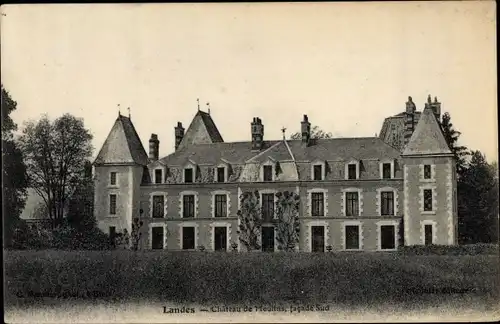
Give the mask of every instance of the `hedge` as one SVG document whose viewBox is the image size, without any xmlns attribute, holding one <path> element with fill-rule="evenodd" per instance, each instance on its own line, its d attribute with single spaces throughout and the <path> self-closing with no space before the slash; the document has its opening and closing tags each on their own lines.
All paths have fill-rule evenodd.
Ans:
<svg viewBox="0 0 500 324">
<path fill-rule="evenodd" d="M 478 244 L 458 245 L 451 246 L 443 245 L 425 245 L 403 246 L 399 247 L 398 250 L 399 253 L 405 255 L 448 255 L 452 256 L 471 255 L 499 255 L 499 246 L 496 244 L 492 244 L 476 243 Z"/>
<path fill-rule="evenodd" d="M 44 251 L 35 252 L 11 251 L 6 252 L 5 267 L 6 297 L 11 301 L 41 297 L 92 299 L 115 299 L 140 298 L 177 302 L 195 302 L 204 303 L 215 302 L 236 303 L 246 301 L 274 303 L 298 301 L 305 302 L 367 303 L 405 301 L 418 299 L 429 293 L 440 294 L 444 292 L 468 293 L 489 296 L 497 296 L 498 278 L 498 257 L 485 255 L 469 256 L 409 256 L 396 253 L 383 254 L 369 253 L 328 253 L 324 254 L 306 253 L 223 253 L 146 251 L 136 252 L 123 250 L 98 252 Z"/>
</svg>

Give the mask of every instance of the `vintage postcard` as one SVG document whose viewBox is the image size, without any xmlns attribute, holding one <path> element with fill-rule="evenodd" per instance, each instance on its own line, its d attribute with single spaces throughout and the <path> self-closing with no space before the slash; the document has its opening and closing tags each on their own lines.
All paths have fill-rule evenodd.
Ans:
<svg viewBox="0 0 500 324">
<path fill-rule="evenodd" d="M 4 283 L 4 321 L 8 323 L 65 323 L 382 322 L 491 321 L 500 319 L 499 270 L 496 9 L 494 1 L 397 2 L 76 4 L 13 4 L 1 6 L 2 164 Z"/>
</svg>

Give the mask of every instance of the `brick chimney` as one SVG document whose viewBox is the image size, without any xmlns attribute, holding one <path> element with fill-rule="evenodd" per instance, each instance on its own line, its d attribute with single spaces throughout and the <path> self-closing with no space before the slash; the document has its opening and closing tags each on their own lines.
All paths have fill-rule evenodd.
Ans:
<svg viewBox="0 0 500 324">
<path fill-rule="evenodd" d="M 252 150 L 257 151 L 261 150 L 263 145 L 264 137 L 264 126 L 262 123 L 261 119 L 257 117 L 254 117 L 251 126 L 252 146 Z"/>
<path fill-rule="evenodd" d="M 149 141 L 149 157 L 150 159 L 155 161 L 158 160 L 159 156 L 159 142 L 157 134 L 151 134 L 151 137 Z"/>
<path fill-rule="evenodd" d="M 309 121 L 308 122 L 308 117 L 307 115 L 303 115 L 303 120 L 301 123 L 301 127 L 302 143 L 307 146 L 308 146 L 310 142 L 311 132 L 311 125 Z"/>
<path fill-rule="evenodd" d="M 181 122 L 178 122 L 176 127 L 175 128 L 175 150 L 177 150 L 184 136 L 184 133 L 185 129 L 183 127 Z"/>
<path fill-rule="evenodd" d="M 430 107 L 434 112 L 434 114 L 439 123 L 441 120 L 441 104 L 442 103 L 438 102 L 437 97 L 434 97 L 434 102 L 431 101 L 431 95 L 429 94 L 427 99 L 427 103 L 425 105 L 426 108 Z"/>
<path fill-rule="evenodd" d="M 405 147 L 408 143 L 413 133 L 415 126 L 415 115 L 416 107 L 413 101 L 411 96 L 409 96 L 406 105 L 405 119 L 404 126 L 404 145 Z"/>
</svg>

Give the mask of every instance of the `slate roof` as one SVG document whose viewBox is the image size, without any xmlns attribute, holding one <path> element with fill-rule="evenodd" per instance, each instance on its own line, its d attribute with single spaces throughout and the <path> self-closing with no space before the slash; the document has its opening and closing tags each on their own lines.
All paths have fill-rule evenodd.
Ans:
<svg viewBox="0 0 500 324">
<path fill-rule="evenodd" d="M 188 163 L 189 158 L 198 164 L 209 164 L 214 165 L 222 162 L 222 158 L 233 164 L 244 164 L 248 162 L 262 163 L 270 157 L 277 161 L 292 161 L 292 157 L 282 139 L 277 141 L 265 141 L 264 147 L 261 151 L 257 152 L 251 150 L 251 142 L 232 142 L 192 145 L 179 150 L 159 160 L 164 164 L 174 166 L 182 166 Z M 351 160 L 396 158 L 400 157 L 400 152 L 387 144 L 377 137 L 367 137 L 365 138 L 345 138 L 323 139 L 312 140 L 311 145 L 306 147 L 301 140 L 286 140 L 297 162 L 325 160 Z"/>
<path fill-rule="evenodd" d="M 146 165 L 149 163 L 149 159 L 140 139 L 130 118 L 120 115 L 119 115 L 114 124 L 95 160 L 93 164 L 133 164 Z"/>
<path fill-rule="evenodd" d="M 452 153 L 448 145 L 434 113 L 431 107 L 426 107 L 423 112 L 417 125 L 406 147 L 403 152 L 403 155 L 442 154 L 450 154 Z"/>
<path fill-rule="evenodd" d="M 197 114 L 199 114 L 201 117 L 209 135 L 213 143 L 219 142 L 223 142 L 223 139 L 213 120 L 209 114 L 200 110 Z"/>
<path fill-rule="evenodd" d="M 198 144 L 203 144 L 223 142 L 223 139 L 215 124 L 209 113 L 198 110 L 185 133 L 179 147 L 180 148 Z"/>
</svg>

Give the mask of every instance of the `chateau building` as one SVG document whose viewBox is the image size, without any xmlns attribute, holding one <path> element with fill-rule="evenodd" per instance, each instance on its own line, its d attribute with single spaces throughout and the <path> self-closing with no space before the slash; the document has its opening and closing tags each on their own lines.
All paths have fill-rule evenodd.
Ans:
<svg viewBox="0 0 500 324">
<path fill-rule="evenodd" d="M 300 123 L 302 138 L 298 140 L 270 140 L 265 138 L 263 120 L 255 117 L 249 126 L 249 142 L 225 142 L 209 113 L 198 110 L 186 131 L 180 121 L 174 129 L 175 151 L 165 157 L 159 158 L 159 138 L 153 133 L 149 141 L 149 155 L 145 151 L 130 118 L 119 115 L 94 163 L 95 199 L 94 212 L 100 229 L 111 234 L 126 230 L 131 233 L 133 218 L 143 220 L 141 246 L 146 249 L 194 250 L 202 246 L 208 251 L 231 250 L 232 246 L 242 251 L 246 248 L 239 242 L 238 235 L 240 196 L 245 191 L 259 191 L 264 222 L 261 232 L 262 251 L 278 251 L 273 221 L 277 192 L 294 191 L 300 195 L 300 238 L 296 249 L 303 251 L 395 250 L 402 245 L 442 244 L 447 245 L 457 244 L 457 208 L 455 160 L 446 142 L 439 124 L 441 104 L 429 97 L 422 112 L 418 112 L 410 96 L 403 112 L 385 119 L 379 137 L 317 139 L 311 138 L 311 124 L 306 114 Z"/>
</svg>

